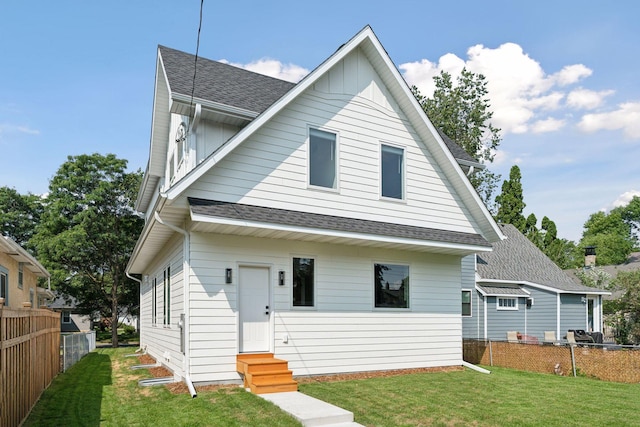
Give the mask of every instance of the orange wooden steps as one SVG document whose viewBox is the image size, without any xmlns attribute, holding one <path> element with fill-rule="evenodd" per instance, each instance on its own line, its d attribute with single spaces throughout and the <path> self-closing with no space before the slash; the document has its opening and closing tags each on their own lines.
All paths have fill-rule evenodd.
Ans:
<svg viewBox="0 0 640 427">
<path fill-rule="evenodd" d="M 293 391 L 297 391 L 297 382 L 293 380 L 292 373 L 288 368 L 288 362 L 284 360 L 274 358 L 272 353 L 256 353 L 254 354 L 241 354 L 237 355 L 237 371 L 243 375 L 245 387 L 250 389 L 253 393 L 258 394 Z"/>
</svg>

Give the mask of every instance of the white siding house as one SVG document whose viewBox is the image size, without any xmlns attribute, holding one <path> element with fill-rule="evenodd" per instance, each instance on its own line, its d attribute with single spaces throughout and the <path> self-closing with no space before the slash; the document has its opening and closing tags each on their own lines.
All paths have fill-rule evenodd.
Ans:
<svg viewBox="0 0 640 427">
<path fill-rule="evenodd" d="M 146 216 L 146 224 L 129 263 L 128 273 L 141 275 L 141 346 L 180 377 L 197 383 L 238 381 L 237 354 L 270 352 L 287 361 L 294 375 L 301 375 L 462 365 L 462 324 L 460 307 L 461 259 L 473 253 L 486 251 L 503 236 L 464 174 L 476 162 L 432 126 L 370 27 L 366 27 L 296 85 L 198 57 L 193 99 L 194 56 L 159 46 L 149 162 L 136 206 Z"/>
</svg>

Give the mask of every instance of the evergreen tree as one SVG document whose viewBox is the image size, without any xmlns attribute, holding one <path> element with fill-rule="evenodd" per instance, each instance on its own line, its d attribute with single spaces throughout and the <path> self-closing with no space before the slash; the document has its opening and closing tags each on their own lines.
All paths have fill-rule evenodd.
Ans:
<svg viewBox="0 0 640 427">
<path fill-rule="evenodd" d="M 501 223 L 514 225 L 520 231 L 524 233 L 527 225 L 527 221 L 523 215 L 523 211 L 526 205 L 523 200 L 523 191 L 521 181 L 521 173 L 518 165 L 513 165 L 510 171 L 509 179 L 503 182 L 501 194 L 496 197 L 496 202 L 498 209 L 496 216 L 496 220 Z"/>
</svg>

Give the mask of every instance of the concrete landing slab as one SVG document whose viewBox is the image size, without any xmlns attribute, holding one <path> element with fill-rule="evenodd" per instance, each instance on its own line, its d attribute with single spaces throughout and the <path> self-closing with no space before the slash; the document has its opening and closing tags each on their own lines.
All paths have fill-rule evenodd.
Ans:
<svg viewBox="0 0 640 427">
<path fill-rule="evenodd" d="M 353 413 L 333 405 L 298 392 L 284 392 L 278 393 L 259 394 L 258 396 L 273 403 L 302 423 L 306 427 L 329 426 L 336 427 L 354 427 L 362 425 L 353 422 Z"/>
</svg>

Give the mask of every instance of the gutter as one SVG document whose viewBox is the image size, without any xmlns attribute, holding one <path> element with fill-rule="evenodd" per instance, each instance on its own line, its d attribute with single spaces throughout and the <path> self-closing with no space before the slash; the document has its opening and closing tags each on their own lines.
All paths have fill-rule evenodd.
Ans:
<svg viewBox="0 0 640 427">
<path fill-rule="evenodd" d="M 162 219 L 157 211 L 154 211 L 154 217 L 157 222 L 184 236 L 183 245 L 183 286 L 185 291 L 183 297 L 185 319 L 183 327 L 185 341 L 184 350 L 184 361 L 183 365 L 184 373 L 184 379 L 192 398 L 196 398 L 197 394 L 189 375 L 190 367 L 190 359 L 189 330 L 190 321 L 189 320 L 190 306 L 189 308 L 190 298 L 188 290 L 189 285 L 190 247 L 190 233 L 186 230 L 166 222 Z"/>
</svg>

